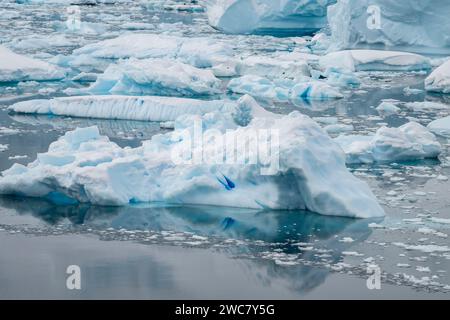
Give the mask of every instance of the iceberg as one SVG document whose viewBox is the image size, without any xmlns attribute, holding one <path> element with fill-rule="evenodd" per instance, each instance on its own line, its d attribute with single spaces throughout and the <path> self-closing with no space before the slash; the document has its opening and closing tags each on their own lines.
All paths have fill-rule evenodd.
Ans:
<svg viewBox="0 0 450 320">
<path fill-rule="evenodd" d="M 72 58 L 78 60 L 84 57 L 90 58 L 113 59 L 122 59 L 135 58 L 139 59 L 152 58 L 159 58 L 176 59 L 199 68 L 209 68 L 228 60 L 232 54 L 232 49 L 224 43 L 215 39 L 207 38 L 192 38 L 155 34 L 130 33 L 122 35 L 116 38 L 106 40 L 90 44 L 73 51 Z"/>
<path fill-rule="evenodd" d="M 341 70 L 345 72 L 370 71 L 418 71 L 431 69 L 431 64 L 429 59 L 420 55 L 411 53 L 390 51 L 372 50 L 345 50 L 343 51 L 333 52 L 321 57 L 319 63 L 322 69 L 327 69 L 332 68 L 335 70 Z"/>
<path fill-rule="evenodd" d="M 440 66 L 431 73 L 425 80 L 425 88 L 427 91 L 434 92 L 449 94 L 450 92 L 450 60 Z"/>
<path fill-rule="evenodd" d="M 327 22 L 326 18 L 327 10 L 327 6 L 335 2 L 335 0 L 308 0 L 304 1 L 282 0 L 207 0 L 206 4 L 208 19 L 211 26 L 227 33 L 238 34 L 246 34 L 250 33 L 259 34 L 286 35 L 301 35 L 310 34 L 326 26 Z"/>
<path fill-rule="evenodd" d="M 147 59 L 139 60 L 132 58 L 108 66 L 104 73 L 97 77 L 96 82 L 86 89 L 70 89 L 65 92 L 72 93 L 78 94 L 82 93 L 99 94 L 134 95 L 153 95 L 176 96 L 193 96 L 212 95 L 220 92 L 221 81 L 215 77 L 213 73 L 209 70 L 201 69 L 177 61 L 165 59 Z"/>
<path fill-rule="evenodd" d="M 0 82 L 40 81 L 57 80 L 63 79 L 65 76 L 64 72 L 55 66 L 43 61 L 38 60 L 22 55 L 17 54 L 5 47 L 0 45 Z"/>
<path fill-rule="evenodd" d="M 430 131 L 436 134 L 441 136 L 450 137 L 450 116 L 448 117 L 447 117 L 435 120 L 429 123 L 427 127 Z"/>
<path fill-rule="evenodd" d="M 87 118 L 110 119 L 134 120 L 149 121 L 173 121 L 183 114 L 202 114 L 223 109 L 227 110 L 234 107 L 235 103 L 230 101 L 220 100 L 205 101 L 196 99 L 169 97 L 147 96 L 129 96 L 107 95 L 105 96 L 82 96 L 66 97 L 50 99 L 41 99 L 24 101 L 13 104 L 8 109 L 13 112 L 22 113 L 43 114 Z"/>
<path fill-rule="evenodd" d="M 389 116 L 394 115 L 400 113 L 400 108 L 395 105 L 394 103 L 386 101 L 385 101 L 381 103 L 380 104 L 376 109 L 380 115 L 385 116 Z"/>
<path fill-rule="evenodd" d="M 274 101 L 303 100 L 309 101 L 310 100 L 329 100 L 343 98 L 343 95 L 334 88 L 323 82 L 311 80 L 310 78 L 304 79 L 303 82 L 286 79 L 280 79 L 270 80 L 263 77 L 248 75 L 232 79 L 228 85 L 228 90 L 235 93 L 248 94 L 255 97 L 274 100 Z"/>
<path fill-rule="evenodd" d="M 66 134 L 51 145 L 46 153 L 39 154 L 35 161 L 26 166 L 15 164 L 0 177 L 0 193 L 44 198 L 61 203 L 90 203 L 98 205 L 124 206 L 139 203 L 154 203 L 170 205 L 200 205 L 229 206 L 256 209 L 294 210 L 299 209 L 311 211 L 326 215 L 366 218 L 383 216 L 384 212 L 366 183 L 359 180 L 348 171 L 345 165 L 345 156 L 340 148 L 314 121 L 298 112 L 282 117 L 254 117 L 246 127 L 236 125 L 235 129 L 224 131 L 217 129 L 213 141 L 203 138 L 202 155 L 217 151 L 218 141 L 232 134 L 239 139 L 231 151 L 239 155 L 238 146 L 242 137 L 252 137 L 256 130 L 276 130 L 283 139 L 279 140 L 277 152 L 271 154 L 278 158 L 278 168 L 270 174 L 263 174 L 261 170 L 267 166 L 266 161 L 236 163 L 228 162 L 193 161 L 198 153 L 196 148 L 184 158 L 184 162 L 173 161 L 174 151 L 184 148 L 190 136 L 185 135 L 196 128 L 175 127 L 175 131 L 155 136 L 136 148 L 122 148 L 99 133 L 97 127 L 79 128 Z M 217 116 L 228 117 L 232 115 L 220 112 Z M 261 147 L 264 153 L 269 150 L 265 147 Z"/>
<path fill-rule="evenodd" d="M 341 135 L 334 139 L 342 148 L 347 156 L 347 164 L 358 164 L 363 163 L 368 164 L 376 162 L 393 162 L 400 161 L 421 160 L 431 158 L 437 158 L 441 152 L 441 146 L 434 135 L 421 125 L 415 122 L 410 122 L 398 128 L 393 128 L 381 127 L 374 136 L 351 135 Z"/>
<path fill-rule="evenodd" d="M 443 0 L 411 0 L 405 1 L 383 0 L 338 0 L 336 4 L 328 7 L 328 19 L 332 35 L 333 50 L 354 49 L 370 49 L 393 50 L 433 54 L 450 54 L 450 21 L 447 16 L 450 11 L 450 2 Z"/>
<path fill-rule="evenodd" d="M 237 64 L 236 69 L 238 74 L 243 76 L 246 75 L 252 75 L 270 78 L 271 79 L 277 79 L 281 78 L 296 79 L 310 76 L 310 70 L 307 61 L 302 59 L 296 60 L 284 60 L 277 57 L 270 57 L 258 56 L 254 55 L 243 59 Z"/>
</svg>

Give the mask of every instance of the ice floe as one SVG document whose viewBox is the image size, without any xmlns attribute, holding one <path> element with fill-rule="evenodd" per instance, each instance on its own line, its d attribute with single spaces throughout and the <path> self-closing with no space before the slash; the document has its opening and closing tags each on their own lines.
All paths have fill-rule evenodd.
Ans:
<svg viewBox="0 0 450 320">
<path fill-rule="evenodd" d="M 195 162 L 196 149 L 184 158 L 182 163 L 173 160 L 174 152 L 186 146 L 186 132 L 195 131 L 195 125 L 186 127 L 186 121 L 176 121 L 174 132 L 157 135 L 137 148 L 121 148 L 106 137 L 99 134 L 97 127 L 89 127 L 69 132 L 50 145 L 48 152 L 38 155 L 37 160 L 26 166 L 17 164 L 5 171 L 0 179 L 0 193 L 36 197 L 44 197 L 59 203 L 87 202 L 100 205 L 126 205 L 130 203 L 149 202 L 172 204 L 193 204 L 240 207 L 259 209 L 263 208 L 280 209 L 306 209 L 320 214 L 366 218 L 385 215 L 366 183 L 359 180 L 348 171 L 345 165 L 345 156 L 338 145 L 311 119 L 297 112 L 281 117 L 259 117 L 251 108 L 255 101 L 247 96 L 241 104 L 241 116 L 236 117 L 236 110 L 230 113 L 219 112 L 198 116 L 183 116 L 193 120 L 213 121 L 210 128 L 215 129 L 216 139 L 224 139 L 232 133 L 237 137 L 252 137 L 255 130 L 274 130 L 279 132 L 278 151 L 270 154 L 279 160 L 276 171 L 263 172 L 271 162 L 259 161 L 254 165 L 246 155 L 243 163 Z M 245 128 L 235 122 L 235 130 L 221 131 L 220 123 L 224 118 L 243 120 L 247 114 L 251 120 Z M 202 145 L 203 155 L 217 152 L 217 140 L 205 139 Z M 232 149 L 235 153 L 240 144 L 239 139 Z M 245 106 L 250 106 L 250 113 L 245 112 Z M 267 146 L 261 148 L 268 155 Z"/>
<path fill-rule="evenodd" d="M 374 50 L 345 50 L 343 51 L 333 52 L 321 57 L 319 60 L 320 65 L 323 69 L 332 68 L 349 72 L 364 71 L 415 71 L 432 69 L 431 67 L 429 59 L 420 55 L 411 53 L 390 51 Z"/>
<path fill-rule="evenodd" d="M 395 104 L 391 102 L 383 101 L 376 109 L 380 115 L 384 116 L 388 116 L 397 114 L 400 112 L 400 108 L 395 105 Z"/>
<path fill-rule="evenodd" d="M 447 61 L 432 72 L 425 80 L 425 89 L 428 91 L 443 93 L 447 94 L 450 93 L 450 61 Z"/>
<path fill-rule="evenodd" d="M 22 55 L 17 54 L 5 47 L 0 45 L 0 82 L 10 82 L 29 81 L 34 80 L 38 81 L 55 80 L 63 79 L 65 75 L 60 69 L 46 62 L 38 60 Z"/>
<path fill-rule="evenodd" d="M 228 33 L 286 34 L 295 33 L 296 35 L 303 34 L 309 34 L 326 26 L 326 9 L 328 5 L 335 2 L 335 0 L 309 0 L 300 2 L 289 0 L 207 0 L 207 11 L 209 23 L 214 27 Z"/>
<path fill-rule="evenodd" d="M 339 50 L 346 49 L 359 49 L 363 48 L 407 51 L 412 52 L 441 54 L 450 52 L 450 43 L 447 36 L 450 29 L 450 21 L 444 12 L 450 12 L 450 2 L 443 0 L 430 0 L 426 1 L 420 0 L 397 1 L 383 0 L 341 0 L 328 8 L 328 18 L 332 36 L 333 47 Z"/>
<path fill-rule="evenodd" d="M 398 128 L 391 128 L 383 127 L 378 130 L 375 135 L 370 136 L 354 135 L 342 135 L 334 139 L 343 149 L 347 156 L 347 163 L 350 164 L 379 162 L 389 162 L 415 160 L 430 158 L 437 158 L 441 152 L 441 146 L 434 135 L 418 123 L 410 122 Z"/>
<path fill-rule="evenodd" d="M 450 116 L 448 117 L 447 117 L 435 120 L 428 124 L 427 128 L 432 132 L 438 135 L 443 136 L 450 137 Z"/>
<path fill-rule="evenodd" d="M 68 93 L 112 94 L 123 95 L 142 95 L 193 96 L 210 95 L 218 93 L 221 83 L 210 70 L 200 69 L 177 61 L 165 59 L 148 59 L 138 60 L 133 58 L 121 61 L 117 64 L 111 64 L 97 79 L 89 88 L 83 89 L 68 89 Z"/>
</svg>

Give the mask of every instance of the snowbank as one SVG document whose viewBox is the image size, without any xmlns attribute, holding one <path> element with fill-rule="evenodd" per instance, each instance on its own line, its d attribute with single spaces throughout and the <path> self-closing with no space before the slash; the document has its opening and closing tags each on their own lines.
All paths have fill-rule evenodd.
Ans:
<svg viewBox="0 0 450 320">
<path fill-rule="evenodd" d="M 445 0 L 411 0 L 405 1 L 383 0 L 338 0 L 337 4 L 328 7 L 328 19 L 332 34 L 332 42 L 335 50 L 368 48 L 368 49 L 396 50 L 422 53 L 445 54 L 450 53 L 450 41 L 448 36 L 450 29 L 450 21 L 446 13 L 450 12 L 450 2 Z"/>
<path fill-rule="evenodd" d="M 202 146 L 204 154 L 217 151 L 217 142 L 231 132 L 237 137 L 252 137 L 256 130 L 276 130 L 283 139 L 279 140 L 278 151 L 270 155 L 278 158 L 278 169 L 270 175 L 263 175 L 261 170 L 268 162 L 233 164 L 211 163 L 190 161 L 199 153 L 194 152 L 184 159 L 186 163 L 173 162 L 173 151 L 185 147 L 187 137 L 183 135 L 186 131 L 177 128 L 174 132 L 155 136 L 138 148 L 121 148 L 106 137 L 100 136 L 97 127 L 79 129 L 67 133 L 57 141 L 51 144 L 47 153 L 39 154 L 36 160 L 27 166 L 17 164 L 5 171 L 0 179 L 0 193 L 47 198 L 59 203 L 85 202 L 100 205 L 127 205 L 131 203 L 187 204 L 243 207 L 257 209 L 305 209 L 326 215 L 357 217 L 363 218 L 381 216 L 385 214 L 367 185 L 352 175 L 345 167 L 345 157 L 340 148 L 317 124 L 308 117 L 296 112 L 279 118 L 254 118 L 247 127 L 239 127 L 226 133 L 219 131 L 213 141 L 205 140 Z M 235 154 L 242 154 L 233 148 Z M 266 146 L 263 152 L 269 152 Z"/>
<path fill-rule="evenodd" d="M 425 83 L 425 88 L 427 91 L 443 93 L 447 94 L 450 93 L 450 60 L 449 60 L 436 69 L 426 78 Z"/>
<path fill-rule="evenodd" d="M 310 34 L 326 26 L 326 9 L 328 5 L 335 2 L 335 0 L 308 0 L 304 1 L 282 0 L 207 0 L 207 12 L 210 25 L 225 32 L 237 34 L 242 33 L 271 34 L 278 35 L 283 34 L 297 35 Z"/>
<path fill-rule="evenodd" d="M 327 54 L 319 59 L 319 64 L 323 69 L 332 68 L 341 70 L 346 72 L 367 71 L 418 71 L 431 69 L 430 60 L 420 55 L 410 53 L 389 51 L 367 50 L 345 50 Z"/>
<path fill-rule="evenodd" d="M 131 120 L 154 121 L 172 121 L 183 114 L 202 114 L 216 110 L 232 108 L 234 103 L 221 100 L 206 101 L 193 99 L 170 97 L 142 96 L 125 96 L 111 95 L 109 96 L 83 96 L 56 98 L 49 100 L 32 100 L 19 102 L 10 106 L 9 110 L 15 112 L 22 113 L 46 114 L 89 118 L 116 119 Z"/>
<path fill-rule="evenodd" d="M 450 117 L 446 117 L 444 118 L 438 119 L 428 124 L 427 128 L 432 132 L 438 135 L 444 136 L 446 137 L 450 137 Z"/>
<path fill-rule="evenodd" d="M 0 82 L 36 81 L 57 80 L 64 78 L 64 73 L 56 67 L 46 62 L 34 59 L 21 55 L 15 53 L 5 47 L 0 45 Z"/>
<path fill-rule="evenodd" d="M 389 162 L 415 160 L 419 160 L 429 158 L 437 158 L 441 152 L 441 146 L 434 135 L 418 123 L 410 122 L 398 128 L 390 128 L 384 127 L 379 129 L 374 136 L 342 135 L 334 139 L 342 148 L 347 156 L 347 163 L 351 164 L 381 162 Z"/>
<path fill-rule="evenodd" d="M 130 59 L 109 66 L 102 75 L 98 76 L 96 82 L 86 89 L 69 89 L 69 93 L 113 94 L 124 95 L 151 95 L 174 96 L 190 96 L 209 95 L 219 93 L 220 84 L 220 80 L 216 78 L 210 70 L 199 69 L 192 66 L 177 61 L 165 59 L 146 59 L 142 60 Z"/>
<path fill-rule="evenodd" d="M 124 59 L 133 57 L 138 59 L 153 58 L 161 58 L 176 59 L 199 68 L 207 68 L 227 60 L 232 53 L 231 48 L 216 39 L 206 38 L 193 38 L 172 36 L 157 34 L 151 34 L 131 33 L 114 38 L 87 45 L 75 50 L 72 55 L 73 59 L 79 59 L 84 56 L 91 58 L 116 59 Z"/>
</svg>

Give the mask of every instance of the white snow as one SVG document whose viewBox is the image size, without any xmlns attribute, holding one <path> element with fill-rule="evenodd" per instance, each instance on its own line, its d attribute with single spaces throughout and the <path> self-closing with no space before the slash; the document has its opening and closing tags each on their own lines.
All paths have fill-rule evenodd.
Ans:
<svg viewBox="0 0 450 320">
<path fill-rule="evenodd" d="M 83 57 L 109 59 L 124 59 L 133 57 L 138 59 L 153 58 L 161 58 L 176 59 L 200 68 L 208 68 L 225 61 L 229 59 L 232 52 L 231 48 L 222 42 L 218 40 L 210 38 L 192 38 L 155 34 L 151 34 L 132 33 L 122 35 L 116 38 L 106 40 L 87 45 L 73 51 L 72 59 L 79 59 Z"/>
<path fill-rule="evenodd" d="M 270 34 L 295 31 L 297 35 L 303 33 L 310 33 L 326 26 L 326 9 L 328 5 L 335 2 L 335 0 L 307 0 L 301 1 L 285 0 L 207 0 L 207 12 L 210 25 L 227 33 L 261 33 Z"/>
<path fill-rule="evenodd" d="M 56 80 L 63 79 L 65 75 L 60 69 L 46 62 L 38 60 L 22 55 L 17 54 L 5 47 L 0 45 L 0 82 L 9 82 L 30 81 L 34 80 L 37 81 Z"/>
<path fill-rule="evenodd" d="M 431 73 L 425 80 L 425 88 L 427 91 L 443 93 L 447 94 L 450 93 L 450 60 L 440 66 Z"/>
<path fill-rule="evenodd" d="M 66 92 L 71 93 L 112 94 L 123 95 L 156 95 L 179 96 L 190 96 L 209 95 L 219 93 L 219 88 L 221 83 L 210 70 L 200 69 L 177 61 L 165 59 L 148 59 L 138 60 L 133 58 L 121 61 L 117 64 L 111 64 L 102 75 L 98 76 L 96 82 L 86 89 L 72 89 Z"/>
<path fill-rule="evenodd" d="M 399 161 L 418 160 L 428 158 L 437 158 L 441 152 L 441 146 L 434 135 L 418 123 L 410 122 L 398 128 L 392 128 L 382 127 L 372 136 L 342 135 L 334 139 L 343 149 L 347 156 L 347 164 L 382 162 L 392 162 Z"/>
<path fill-rule="evenodd" d="M 36 160 L 27 166 L 17 164 L 5 171 L 0 179 L 0 193 L 36 197 L 44 197 L 60 203 L 85 202 L 101 205 L 126 205 L 133 203 L 189 204 L 279 209 L 305 209 L 322 214 L 365 218 L 385 215 L 366 183 L 359 180 L 348 171 L 345 165 L 345 157 L 340 148 L 312 119 L 297 112 L 281 117 L 275 117 L 254 107 L 255 101 L 247 96 L 242 98 L 236 110 L 230 113 L 222 111 L 206 114 L 202 117 L 198 115 L 185 115 L 175 122 L 175 131 L 155 136 L 138 148 L 122 148 L 99 134 L 97 127 L 80 128 L 67 133 L 57 141 L 51 144 L 47 153 L 39 154 Z M 279 132 L 278 150 L 270 156 L 278 158 L 278 169 L 267 175 L 262 175 L 262 169 L 267 167 L 268 163 L 263 161 L 256 163 L 215 163 L 193 161 L 199 153 L 195 150 L 181 159 L 185 162 L 174 162 L 173 153 L 184 147 L 190 136 L 185 136 L 195 130 L 195 120 L 203 120 L 208 128 L 215 129 L 216 139 L 202 141 L 203 154 L 216 153 L 218 142 L 231 132 L 238 138 L 237 145 L 244 143 L 240 139 L 247 136 L 251 137 L 256 130 L 268 130 Z M 245 127 L 238 126 L 236 121 L 233 130 L 229 130 L 231 126 L 222 127 L 223 122 L 229 122 L 238 119 L 243 123 L 245 111 L 250 107 L 250 123 Z M 189 120 L 194 121 L 194 127 L 188 126 Z M 266 153 L 268 147 L 259 145 Z"/>
<path fill-rule="evenodd" d="M 328 8 L 328 19 L 332 35 L 333 47 L 338 50 L 347 49 L 365 49 L 398 50 L 402 51 L 437 54 L 445 54 L 450 52 L 450 42 L 447 34 L 450 29 L 450 21 L 446 13 L 450 12 L 450 2 L 446 0 L 412 0 L 404 1 L 382 0 L 341 0 Z"/>
<path fill-rule="evenodd" d="M 69 116 L 87 118 L 118 119 L 129 120 L 158 121 L 172 121 L 183 114 L 203 114 L 217 110 L 232 108 L 234 103 L 221 100 L 206 101 L 193 99 L 170 97 L 144 96 L 127 96 L 112 95 L 108 96 L 81 96 L 57 98 L 48 100 L 44 99 L 23 101 L 10 106 L 9 110 L 19 113 L 47 114 L 63 116 Z"/>
<path fill-rule="evenodd" d="M 443 136 L 450 137 L 450 115 L 449 117 L 445 117 L 440 119 L 435 120 L 428 124 L 427 128 L 432 132 L 438 135 Z"/>
<path fill-rule="evenodd" d="M 374 50 L 345 50 L 343 51 L 333 52 L 321 57 L 318 62 L 323 69 L 332 68 L 348 72 L 367 71 L 414 71 L 431 69 L 431 67 L 429 59 L 417 54 L 402 52 Z"/>
</svg>

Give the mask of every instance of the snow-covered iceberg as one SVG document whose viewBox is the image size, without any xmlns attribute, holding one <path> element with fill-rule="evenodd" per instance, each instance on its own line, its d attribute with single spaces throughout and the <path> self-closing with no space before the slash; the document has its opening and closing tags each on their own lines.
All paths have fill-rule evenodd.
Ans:
<svg viewBox="0 0 450 320">
<path fill-rule="evenodd" d="M 431 65 L 429 59 L 420 55 L 411 53 L 390 51 L 372 50 L 345 50 L 343 51 L 333 52 L 321 57 L 319 60 L 320 67 L 324 69 L 332 68 L 335 70 L 341 70 L 346 72 L 369 71 L 414 71 L 427 70 L 431 69 Z"/>
<path fill-rule="evenodd" d="M 374 136 L 351 135 L 342 135 L 334 139 L 342 148 L 347 156 L 347 163 L 352 164 L 381 162 L 390 162 L 401 161 L 418 160 L 430 158 L 437 158 L 441 152 L 441 146 L 434 135 L 424 127 L 415 122 L 410 122 L 398 128 L 393 128 L 381 127 Z"/>
<path fill-rule="evenodd" d="M 450 91 L 450 60 L 440 66 L 431 73 L 425 80 L 425 89 L 428 91 L 448 94 Z"/>
<path fill-rule="evenodd" d="M 364 48 L 371 49 L 396 50 L 423 53 L 446 54 L 450 53 L 450 20 L 448 16 L 450 9 L 450 2 L 445 0 L 410 0 L 406 1 L 386 0 L 338 0 L 336 4 L 328 7 L 328 19 L 332 34 L 333 48 L 337 50 L 350 49 L 360 49 Z"/>
<path fill-rule="evenodd" d="M 247 75 L 242 77 L 235 78 L 230 81 L 228 85 L 228 90 L 237 93 L 244 94 L 248 94 L 255 97 L 269 99 L 276 101 L 299 100 L 329 100 L 343 98 L 343 95 L 334 88 L 323 82 L 311 80 L 310 78 L 299 81 L 288 79 L 280 79 L 270 80 L 263 77 Z"/>
<path fill-rule="evenodd" d="M 68 93 L 112 94 L 123 95 L 147 95 L 180 96 L 191 96 L 210 95 L 218 93 L 221 83 L 210 70 L 201 69 L 174 60 L 162 59 L 148 59 L 138 60 L 133 58 L 127 60 L 121 61 L 117 64 L 111 64 L 97 79 L 89 88 L 83 89 L 69 89 Z"/>
<path fill-rule="evenodd" d="M 302 1 L 288 0 L 207 0 L 207 12 L 210 25 L 225 32 L 237 34 L 241 33 L 270 34 L 281 35 L 279 34 L 298 35 L 310 34 L 326 26 L 327 6 L 335 2 L 337 0 L 306 0 Z"/>
<path fill-rule="evenodd" d="M 0 82 L 38 81 L 55 80 L 63 79 L 65 75 L 60 69 L 46 62 L 38 60 L 22 55 L 17 54 L 5 47 L 0 45 Z"/>
<path fill-rule="evenodd" d="M 106 96 L 82 96 L 55 98 L 49 100 L 43 99 L 23 101 L 14 104 L 9 107 L 10 112 L 22 113 L 43 114 L 88 118 L 111 119 L 135 120 L 150 121 L 173 121 L 183 114 L 202 114 L 223 109 L 227 110 L 234 107 L 234 103 L 229 101 L 219 100 L 206 101 L 202 100 L 184 98 L 149 96 L 128 96 L 108 95 Z"/>
<path fill-rule="evenodd" d="M 450 116 L 448 117 L 447 117 L 435 120 L 429 123 L 427 127 L 430 131 L 436 134 L 441 136 L 450 137 Z"/>
<path fill-rule="evenodd" d="M 195 137 L 195 127 L 181 127 L 170 133 L 155 136 L 138 148 L 122 148 L 99 134 L 97 127 L 89 127 L 69 132 L 50 145 L 48 152 L 38 155 L 37 160 L 26 166 L 15 164 L 0 177 L 0 193 L 47 198 L 59 203 L 72 203 L 81 202 L 102 205 L 126 205 L 136 203 L 183 204 L 230 206 L 257 209 L 305 209 L 326 215 L 357 217 L 362 218 L 383 216 L 384 212 L 366 183 L 359 180 L 348 171 L 345 165 L 345 156 L 339 146 L 309 117 L 294 112 L 287 116 L 255 118 L 245 127 L 235 125 L 235 129 L 226 131 L 215 128 L 215 140 L 204 139 L 201 146 L 203 153 L 198 153 L 197 145 L 181 162 L 173 161 L 174 151 L 185 148 L 191 131 Z M 275 150 L 260 141 L 259 146 L 261 152 L 277 159 L 276 169 L 269 174 L 263 174 L 262 169 L 273 163 L 264 161 L 250 162 L 245 158 L 243 163 L 193 161 L 197 155 L 216 153 L 218 142 L 233 134 L 238 144 L 232 144 L 231 154 L 242 155 L 237 146 L 247 144 L 239 139 L 252 136 L 261 130 L 278 132 L 280 137 Z M 217 117 L 231 119 L 232 115 L 222 112 L 203 116 L 205 120 Z M 203 117 L 190 116 L 192 121 Z M 270 140 L 272 145 L 275 136 L 271 136 Z M 231 152 L 226 149 L 227 158 Z M 255 102 L 247 97 L 247 102 Z"/>
<path fill-rule="evenodd" d="M 208 68 L 228 60 L 232 53 L 232 49 L 224 43 L 215 39 L 209 38 L 193 38 L 154 34 L 131 33 L 122 35 L 116 38 L 106 40 L 90 44 L 75 50 L 72 55 L 73 59 L 87 58 L 118 59 L 136 58 L 138 59 L 153 58 L 159 58 L 176 59 L 199 68 Z"/>
</svg>

